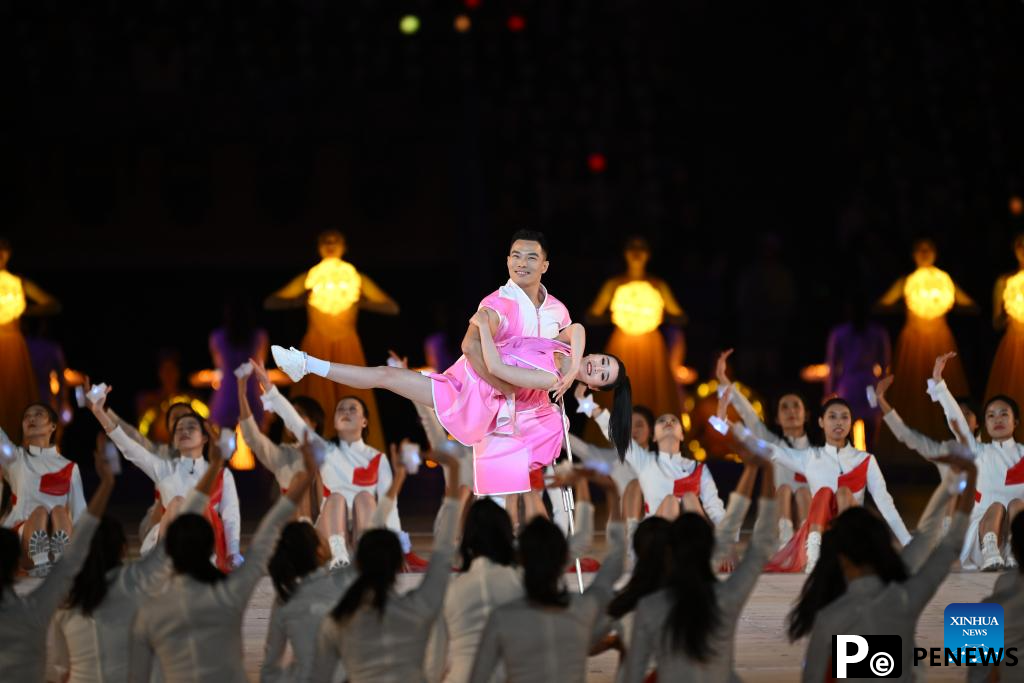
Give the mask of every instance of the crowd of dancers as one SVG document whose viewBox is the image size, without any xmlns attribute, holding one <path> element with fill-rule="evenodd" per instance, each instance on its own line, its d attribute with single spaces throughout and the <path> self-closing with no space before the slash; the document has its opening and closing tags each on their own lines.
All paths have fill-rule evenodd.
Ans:
<svg viewBox="0 0 1024 683">
<path fill-rule="evenodd" d="M 588 657 L 613 648 L 620 653 L 617 681 L 735 681 L 735 635 L 740 616 L 762 572 L 806 572 L 807 578 L 786 620 L 790 639 L 808 638 L 803 681 L 829 680 L 832 634 L 900 634 L 906 663 L 912 662 L 916 620 L 958 559 L 962 569 L 1007 570 L 989 599 L 1004 605 L 1007 624 L 1024 623 L 1024 515 L 1024 446 L 1013 440 L 1020 409 L 1011 397 L 992 395 L 979 415 L 948 391 L 942 374 L 950 355 L 939 356 L 927 392 L 944 409 L 952 435 L 936 443 L 905 424 L 885 399 L 893 377 L 882 378 L 874 393 L 892 435 L 936 465 L 941 479 L 913 533 L 909 531 L 887 488 L 882 462 L 851 444 L 853 409 L 840 397 L 826 400 L 817 419 L 825 443 L 813 443 L 807 432 L 812 409 L 798 394 L 781 395 L 770 427 L 729 380 L 727 351 L 716 366 L 720 393 L 715 423 L 742 461 L 742 474 L 725 504 L 708 465 L 687 456 L 680 416 L 632 405 L 628 368 L 616 355 L 586 352 L 586 331 L 540 283 L 550 258 L 544 235 L 524 230 L 513 237 L 508 258 L 509 282 L 485 299 L 470 320 L 460 359 L 443 372 L 416 372 L 397 357 L 381 368 L 333 362 L 302 349 L 271 347 L 276 365 L 298 383 L 311 374 L 357 390 L 390 390 L 415 404 L 432 448 L 424 456 L 444 467 L 446 489 L 436 518 L 429 563 L 414 554 L 397 509 L 398 493 L 419 462 L 404 446 L 366 443 L 371 410 L 357 394 L 340 398 L 331 420 L 336 438 L 326 438 L 326 417 L 317 400 L 281 394 L 258 358 L 236 368 L 242 439 L 280 485 L 280 500 L 266 513 L 243 555 L 237 488 L 224 462 L 219 431 L 184 402 L 166 413 L 170 445 L 153 445 L 105 405 L 111 386 L 86 385 L 87 406 L 119 452 L 154 482 L 157 500 L 140 524 L 141 559 L 126 562 L 126 531 L 104 512 L 115 481 L 111 460 L 98 448 L 94 464 L 101 484 L 87 503 L 78 467 L 54 447 L 59 416 L 45 403 L 24 409 L 20 444 L 0 432 L 0 463 L 14 495 L 0 531 L 0 679 L 16 681 L 243 681 L 243 615 L 260 580 L 268 574 L 275 594 L 260 674 L 264 681 L 585 681 Z M 608 507 L 607 553 L 586 586 L 565 579 L 591 543 L 595 526 L 589 486 L 601 488 Z M 596 424 L 612 446 L 595 445 L 567 432 L 567 396 Z M 260 408 L 278 415 L 288 431 L 280 444 L 263 434 L 250 406 L 250 377 L 255 377 Z M 737 542 L 759 478 L 756 523 L 745 547 Z M 418 569 L 423 578 L 411 592 L 397 592 L 399 574 Z M 970 670 L 980 680 L 1001 680 L 998 666 Z M 1024 647 L 1024 634 L 1007 627 L 1005 647 Z M 608 392 L 610 408 L 599 407 L 593 392 Z M 863 505 L 869 492 L 878 512 Z"/>
</svg>

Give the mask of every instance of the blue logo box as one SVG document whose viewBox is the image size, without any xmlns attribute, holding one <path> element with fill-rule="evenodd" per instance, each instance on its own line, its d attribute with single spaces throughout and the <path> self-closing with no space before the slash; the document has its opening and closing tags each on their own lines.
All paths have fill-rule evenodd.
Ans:
<svg viewBox="0 0 1024 683">
<path fill-rule="evenodd" d="M 1004 642 L 1004 611 L 1002 605 L 991 603 L 953 603 L 946 607 L 944 613 L 944 647 L 955 655 L 958 647 L 961 651 L 961 664 L 965 666 L 968 662 L 981 663 L 981 655 L 976 649 L 968 658 L 966 648 L 984 649 L 987 656 L 990 649 L 995 651 L 995 656 L 1000 657 Z M 955 663 L 955 659 L 947 656 L 947 664 Z"/>
</svg>

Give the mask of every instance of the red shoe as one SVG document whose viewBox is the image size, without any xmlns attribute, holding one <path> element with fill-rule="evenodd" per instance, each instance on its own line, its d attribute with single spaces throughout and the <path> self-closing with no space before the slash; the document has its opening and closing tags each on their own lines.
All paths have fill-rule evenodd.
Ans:
<svg viewBox="0 0 1024 683">
<path fill-rule="evenodd" d="M 581 571 L 584 573 L 590 573 L 597 572 L 601 566 L 600 562 L 590 557 L 579 558 Z M 574 573 L 576 570 L 575 563 L 571 563 L 566 573 Z"/>
<path fill-rule="evenodd" d="M 411 551 L 405 555 L 406 572 L 411 573 L 424 573 L 429 565 L 428 561 L 423 559 L 414 552 Z"/>
</svg>

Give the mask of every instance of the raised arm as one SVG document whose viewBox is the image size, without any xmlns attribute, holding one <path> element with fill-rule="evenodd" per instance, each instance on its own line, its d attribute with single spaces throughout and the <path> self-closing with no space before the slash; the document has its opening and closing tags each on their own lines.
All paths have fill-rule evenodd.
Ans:
<svg viewBox="0 0 1024 683">
<path fill-rule="evenodd" d="M 451 564 L 455 549 L 455 540 L 460 510 L 459 487 L 459 475 L 460 463 L 456 458 L 446 453 L 440 452 L 435 454 L 437 462 L 446 468 L 446 480 L 445 497 L 435 525 L 434 543 L 427 571 L 420 586 L 408 594 L 417 611 L 424 616 L 436 615 L 442 606 L 451 572 Z"/>
<path fill-rule="evenodd" d="M 264 304 L 264 308 L 268 310 L 278 310 L 301 307 L 305 302 L 306 289 L 305 284 L 308 272 L 303 272 L 297 276 L 282 288 L 274 292 L 265 299 Z"/>
<path fill-rule="evenodd" d="M 927 391 L 932 400 L 940 404 L 952 431 L 956 434 L 959 441 L 973 450 L 977 450 L 977 442 L 969 427 L 961 409 L 955 398 L 949 390 L 942 376 L 945 366 L 949 359 L 956 356 L 956 352 L 949 352 L 936 358 L 932 377 L 929 381 Z"/>
<path fill-rule="evenodd" d="M 299 501 L 305 496 L 311 480 L 309 473 L 315 471 L 316 467 L 310 443 L 307 438 L 302 446 L 304 470 L 295 474 L 290 483 L 287 491 L 263 518 L 248 548 L 248 560 L 239 568 L 229 575 L 227 579 L 216 585 L 221 590 L 227 607 L 239 610 L 244 609 L 257 583 L 266 572 L 266 566 L 276 546 L 280 531 L 292 516 Z"/>
<path fill-rule="evenodd" d="M 729 616 L 724 620 L 727 624 L 737 614 L 749 597 L 763 569 L 765 563 L 777 547 L 777 538 L 778 530 L 774 481 L 774 470 L 770 462 L 759 458 L 762 479 L 761 492 L 758 504 L 758 514 L 750 544 L 744 556 L 728 579 L 719 594 L 722 600 L 722 608 Z"/>
<path fill-rule="evenodd" d="M 24 295 L 32 303 L 26 309 L 26 315 L 45 315 L 56 314 L 61 311 L 61 306 L 58 300 L 31 281 L 22 278 L 22 283 Z"/>
<path fill-rule="evenodd" d="M 892 383 L 894 377 L 890 375 L 882 379 L 878 384 L 875 390 L 878 403 L 883 415 L 884 421 L 897 440 L 929 460 L 947 453 L 950 448 L 950 442 L 940 443 L 908 427 L 886 399 L 886 392 Z"/>
<path fill-rule="evenodd" d="M 720 354 L 716 363 L 716 378 L 718 382 L 719 401 L 725 400 L 735 409 L 744 425 L 758 438 L 774 443 L 781 443 L 781 439 L 767 427 L 758 415 L 749 401 L 730 380 L 727 373 L 727 362 L 734 350 L 728 349 Z M 731 388 L 726 399 L 726 389 Z"/>
<path fill-rule="evenodd" d="M 387 315 L 399 315 L 399 305 L 373 281 L 364 274 L 360 273 L 361 283 L 361 295 L 358 305 L 361 310 Z"/>
<path fill-rule="evenodd" d="M 95 400 L 87 399 L 87 403 L 91 411 L 110 439 L 126 458 L 138 467 L 155 483 L 173 472 L 173 465 L 167 460 L 156 455 L 128 436 L 111 418 L 105 410 L 105 401 L 112 388 L 108 387 L 106 392 Z"/>
<path fill-rule="evenodd" d="M 602 609 L 611 599 L 614 593 L 614 585 L 623 574 L 626 549 L 625 530 L 617 488 L 613 480 L 609 477 L 590 470 L 584 470 L 588 479 L 601 487 L 609 501 L 609 515 L 606 530 L 608 549 L 605 559 L 590 586 L 586 589 L 585 594 L 597 598 Z"/>
<path fill-rule="evenodd" d="M 282 603 L 275 599 L 272 605 L 264 648 L 264 658 L 260 670 L 259 679 L 260 683 L 277 683 L 284 680 L 284 658 L 287 647 L 287 638 L 282 611 Z"/>
</svg>

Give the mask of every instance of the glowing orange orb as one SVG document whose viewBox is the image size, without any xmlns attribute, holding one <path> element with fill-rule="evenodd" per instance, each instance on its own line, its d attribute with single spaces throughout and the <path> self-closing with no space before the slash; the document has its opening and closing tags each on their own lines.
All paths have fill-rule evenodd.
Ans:
<svg viewBox="0 0 1024 683">
<path fill-rule="evenodd" d="M 328 315 L 336 315 L 348 309 L 360 299 L 361 279 L 355 268 L 350 264 L 337 258 L 326 258 L 308 272 L 305 282 L 306 289 L 310 290 L 309 303 L 315 308 Z"/>
<path fill-rule="evenodd" d="M 23 314 L 26 304 L 22 284 L 19 278 L 4 270 L 0 272 L 0 325 L 8 323 L 18 319 Z"/>
<path fill-rule="evenodd" d="M 1008 315 L 1017 322 L 1024 323 L 1024 271 L 1021 271 L 1007 279 L 1003 295 L 1003 304 Z"/>
<path fill-rule="evenodd" d="M 904 288 L 904 296 L 910 311 L 920 318 L 929 319 L 935 319 L 943 316 L 953 307 L 955 298 L 955 285 L 947 273 L 933 266 L 919 268 L 907 278 Z"/>
<path fill-rule="evenodd" d="M 628 335 L 641 335 L 656 330 L 663 320 L 664 302 L 660 293 L 647 281 L 639 280 L 620 285 L 614 292 L 610 306 L 612 322 Z"/>
</svg>

